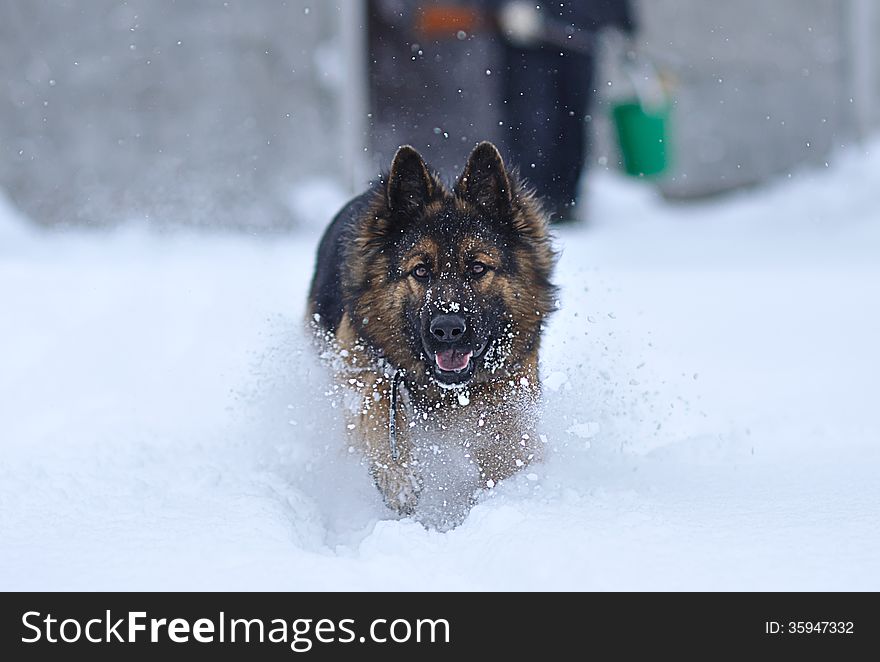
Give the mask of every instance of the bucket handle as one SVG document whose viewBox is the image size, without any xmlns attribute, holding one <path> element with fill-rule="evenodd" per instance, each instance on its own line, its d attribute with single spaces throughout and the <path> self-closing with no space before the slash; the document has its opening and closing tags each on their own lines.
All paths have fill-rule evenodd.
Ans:
<svg viewBox="0 0 880 662">
<path fill-rule="evenodd" d="M 648 114 L 656 114 L 669 106 L 670 99 L 660 73 L 652 59 L 641 53 L 634 48 L 626 48 L 621 58 L 623 72 L 630 81 L 642 111 Z"/>
</svg>

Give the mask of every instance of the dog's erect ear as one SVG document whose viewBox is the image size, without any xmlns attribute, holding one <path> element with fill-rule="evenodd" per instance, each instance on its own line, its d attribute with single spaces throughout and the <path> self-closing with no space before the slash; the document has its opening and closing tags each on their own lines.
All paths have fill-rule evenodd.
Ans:
<svg viewBox="0 0 880 662">
<path fill-rule="evenodd" d="M 399 148 L 394 157 L 388 178 L 387 189 L 387 202 L 390 210 L 396 215 L 407 215 L 416 213 L 422 209 L 434 195 L 434 182 L 420 154 L 412 146 L 406 145 Z"/>
<path fill-rule="evenodd" d="M 461 176 L 455 186 L 456 195 L 469 202 L 491 217 L 498 218 L 505 218 L 511 213 L 512 199 L 511 182 L 498 149 L 490 142 L 482 142 L 472 152 Z"/>
</svg>

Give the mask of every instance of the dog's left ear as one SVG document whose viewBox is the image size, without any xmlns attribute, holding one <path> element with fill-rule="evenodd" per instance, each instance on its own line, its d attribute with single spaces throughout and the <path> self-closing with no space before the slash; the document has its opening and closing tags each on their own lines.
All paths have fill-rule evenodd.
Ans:
<svg viewBox="0 0 880 662">
<path fill-rule="evenodd" d="M 388 178 L 386 194 L 388 206 L 392 213 L 398 217 L 411 215 L 419 212 L 427 204 L 434 194 L 434 183 L 426 165 L 420 154 L 412 147 L 404 144 L 395 154 Z"/>
<path fill-rule="evenodd" d="M 512 199 L 511 182 L 498 149 L 490 142 L 481 142 L 472 152 L 461 176 L 455 186 L 455 195 L 472 204 L 488 216 L 499 219 L 508 217 L 512 209 Z"/>
</svg>

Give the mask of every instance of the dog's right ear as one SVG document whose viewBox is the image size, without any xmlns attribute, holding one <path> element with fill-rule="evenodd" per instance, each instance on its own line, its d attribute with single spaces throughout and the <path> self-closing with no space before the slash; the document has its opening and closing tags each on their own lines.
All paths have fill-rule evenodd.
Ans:
<svg viewBox="0 0 880 662">
<path fill-rule="evenodd" d="M 398 216 L 407 216 L 417 213 L 423 209 L 434 194 L 434 182 L 421 155 L 412 146 L 406 145 L 399 148 L 394 157 L 388 179 L 386 193 L 388 206 L 392 213 Z"/>
<path fill-rule="evenodd" d="M 455 187 L 456 194 L 474 205 L 489 217 L 504 220 L 510 216 L 512 201 L 511 181 L 498 149 L 491 142 L 485 141 L 476 146 L 469 158 L 464 170 Z"/>
</svg>

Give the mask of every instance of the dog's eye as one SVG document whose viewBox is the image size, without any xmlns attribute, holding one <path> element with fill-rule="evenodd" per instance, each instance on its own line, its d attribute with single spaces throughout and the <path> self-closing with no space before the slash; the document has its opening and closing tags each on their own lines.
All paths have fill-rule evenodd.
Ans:
<svg viewBox="0 0 880 662">
<path fill-rule="evenodd" d="M 475 262 L 470 265 L 469 270 L 471 275 L 479 277 L 485 274 L 488 269 L 486 265 L 479 262 Z"/>
<path fill-rule="evenodd" d="M 427 280 L 430 276 L 430 271 L 426 265 L 422 264 L 415 267 L 411 272 L 414 277 L 419 280 Z"/>
</svg>

